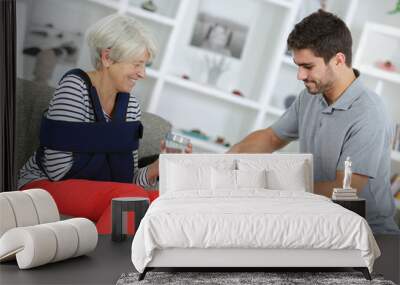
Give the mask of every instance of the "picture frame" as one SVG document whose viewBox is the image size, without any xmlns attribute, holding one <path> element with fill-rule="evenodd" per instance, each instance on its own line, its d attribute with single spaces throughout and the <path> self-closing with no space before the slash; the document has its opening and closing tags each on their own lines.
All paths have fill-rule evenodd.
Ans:
<svg viewBox="0 0 400 285">
<path fill-rule="evenodd" d="M 238 23 L 202 12 L 198 14 L 191 38 L 190 44 L 195 47 L 205 49 L 212 52 L 226 56 L 240 59 L 242 55 L 248 32 L 248 27 Z"/>
</svg>

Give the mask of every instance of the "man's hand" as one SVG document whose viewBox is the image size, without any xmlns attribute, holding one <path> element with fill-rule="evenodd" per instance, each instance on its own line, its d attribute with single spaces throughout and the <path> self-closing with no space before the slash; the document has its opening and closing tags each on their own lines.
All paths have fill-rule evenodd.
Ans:
<svg viewBox="0 0 400 285">
<path fill-rule="evenodd" d="M 159 160 L 157 159 L 156 161 L 149 165 L 147 173 L 147 177 L 148 181 L 152 184 L 155 182 L 159 175 Z M 166 151 L 166 145 L 164 140 L 161 140 L 160 145 L 160 153 L 165 153 Z M 191 143 L 189 143 L 185 149 L 185 153 L 192 153 L 192 149 L 193 147 Z"/>
<path fill-rule="evenodd" d="M 188 154 L 191 153 L 192 153 L 193 149 L 193 147 L 191 143 L 189 143 L 185 149 L 184 152 Z"/>
</svg>

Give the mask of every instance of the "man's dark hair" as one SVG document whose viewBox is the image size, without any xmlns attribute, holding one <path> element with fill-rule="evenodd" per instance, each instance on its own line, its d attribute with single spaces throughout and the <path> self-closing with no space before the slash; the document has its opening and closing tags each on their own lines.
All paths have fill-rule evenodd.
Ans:
<svg viewBox="0 0 400 285">
<path fill-rule="evenodd" d="M 340 18 L 333 14 L 320 9 L 318 11 L 311 14 L 298 23 L 291 32 L 287 40 L 287 45 L 290 50 L 311 49 L 316 56 L 323 58 L 325 63 L 328 63 L 331 58 L 339 52 L 344 53 L 346 60 L 346 65 L 351 67 L 352 57 L 352 39 L 351 34 L 347 26 Z"/>
</svg>

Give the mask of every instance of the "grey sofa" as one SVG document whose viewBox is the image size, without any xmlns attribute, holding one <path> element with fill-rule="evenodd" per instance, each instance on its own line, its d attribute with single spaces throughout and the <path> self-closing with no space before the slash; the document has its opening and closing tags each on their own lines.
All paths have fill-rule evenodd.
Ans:
<svg viewBox="0 0 400 285">
<path fill-rule="evenodd" d="M 16 98 L 16 170 L 18 171 L 37 148 L 39 141 L 38 137 L 39 135 L 40 120 L 43 112 L 48 106 L 50 100 L 54 92 L 54 88 L 22 79 L 17 79 Z M 139 146 L 139 164 L 144 165 L 154 160 L 159 153 L 160 147 L 160 141 L 171 128 L 171 124 L 164 119 L 152 113 L 142 112 L 142 122 L 144 126 L 144 134 Z"/>
</svg>

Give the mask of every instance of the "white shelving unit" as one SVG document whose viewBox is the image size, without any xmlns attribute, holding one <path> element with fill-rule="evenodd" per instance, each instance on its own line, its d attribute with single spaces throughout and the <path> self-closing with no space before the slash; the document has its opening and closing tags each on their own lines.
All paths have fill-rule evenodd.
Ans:
<svg viewBox="0 0 400 285">
<path fill-rule="evenodd" d="M 220 135 L 231 143 L 237 142 L 247 134 L 263 125 L 267 101 L 268 90 L 272 86 L 271 82 L 276 76 L 276 72 L 285 43 L 284 35 L 288 34 L 293 23 L 300 2 L 298 0 L 288 1 L 256 0 L 245 1 L 239 0 L 224 0 L 216 2 L 211 0 L 192 0 L 186 7 L 184 15 L 177 23 L 178 35 L 173 49 L 168 49 L 161 73 L 162 79 L 158 81 L 156 88 L 152 94 L 152 98 L 148 111 L 156 113 L 170 120 L 176 128 L 187 129 L 200 129 L 214 139 Z M 232 57 L 226 58 L 230 66 L 229 72 L 223 73 L 215 87 L 206 84 L 205 57 L 216 57 L 215 53 L 190 45 L 191 38 L 197 18 L 199 13 L 206 13 L 222 19 L 234 20 L 238 24 L 245 26 L 248 31 L 240 60 Z M 224 152 L 227 148 L 209 141 L 198 140 L 191 138 L 196 151 Z M 239 90 L 243 97 L 232 94 L 232 90 Z M 187 76 L 190 80 L 182 79 L 183 75 Z"/>
<path fill-rule="evenodd" d="M 296 95 L 305 87 L 296 78 L 298 70 L 290 55 L 285 54 L 287 36 L 297 21 L 302 17 L 318 9 L 320 1 L 315 0 L 153 0 L 158 11 L 150 12 L 140 7 L 145 0 L 77 0 L 65 1 L 43 0 L 16 0 L 20 3 L 26 3 L 28 13 L 23 31 L 29 32 L 29 25 L 52 22 L 67 30 L 85 32 L 88 26 L 100 18 L 115 12 L 130 15 L 138 19 L 148 27 L 159 43 L 159 55 L 147 70 L 147 78 L 137 84 L 134 91 L 140 102 L 143 110 L 158 114 L 171 122 L 177 131 L 199 129 L 210 137 L 209 142 L 191 137 L 195 152 L 224 152 L 228 148 L 213 142 L 219 135 L 232 144 L 237 142 L 254 130 L 267 127 L 279 118 L 285 111 L 284 103 L 287 95 Z M 389 105 L 390 112 L 395 122 L 400 122 L 399 99 L 398 93 L 400 81 L 399 73 L 383 71 L 372 64 L 379 58 L 369 58 L 371 54 L 389 56 L 391 43 L 399 42 L 400 20 L 397 26 L 389 28 L 387 24 L 397 22 L 384 15 L 389 9 L 387 3 L 378 5 L 375 0 L 326 0 L 326 9 L 339 15 L 348 25 L 354 36 L 354 47 L 358 47 L 353 63 L 362 73 L 367 85 L 380 94 Z M 245 28 L 246 34 L 240 57 L 226 56 L 226 62 L 229 66 L 228 70 L 221 75 L 215 85 L 207 85 L 207 73 L 205 58 L 217 58 L 221 55 L 192 45 L 191 41 L 199 14 L 205 14 L 223 20 L 227 23 Z M 77 62 L 69 65 L 58 64 L 49 83 L 55 85 L 64 71 L 75 66 L 85 69 L 92 69 L 87 50 L 82 38 Z M 23 76 L 32 79 L 32 72 L 35 61 L 32 57 L 25 56 Z M 289 145 L 284 151 L 297 151 L 297 143 Z M 384 24 L 365 23 L 368 16 Z M 364 17 L 358 15 L 360 10 L 365 14 L 367 9 L 369 15 Z M 398 153 L 394 153 L 392 158 L 400 161 Z M 232 91 L 239 91 L 243 96 L 234 95 Z M 365 6 L 373 7 L 370 12 Z M 385 45 L 380 44 L 386 38 Z"/>
<path fill-rule="evenodd" d="M 388 60 L 395 64 L 400 64 L 400 28 L 368 22 L 365 25 L 361 36 L 358 50 L 355 56 L 354 63 L 363 73 L 376 78 L 396 84 L 400 84 L 400 70 L 398 65 L 396 71 L 388 71 L 381 68 L 377 67 L 378 63 Z"/>
<path fill-rule="evenodd" d="M 393 121 L 394 125 L 400 123 L 400 114 L 399 110 L 400 104 L 400 98 L 399 94 L 400 86 L 400 27 L 396 27 L 377 23 L 367 22 L 364 26 L 360 39 L 359 45 L 354 60 L 354 64 L 369 82 L 370 86 L 376 93 L 380 95 L 386 104 L 389 113 Z M 396 70 L 392 71 L 383 69 L 379 64 L 386 61 L 390 61 L 395 66 Z M 400 163 L 400 153 L 397 151 L 392 151 L 392 160 Z"/>
<path fill-rule="evenodd" d="M 141 18 L 156 22 L 160 24 L 173 27 L 176 23 L 175 19 L 170 18 L 165 16 L 146 11 L 137 7 L 128 7 L 127 12 L 133 15 L 135 15 Z"/>
<path fill-rule="evenodd" d="M 255 110 L 259 110 L 260 106 L 255 101 L 237 96 L 234 96 L 226 91 L 220 90 L 211 86 L 183 79 L 176 76 L 170 76 L 168 75 L 165 80 L 168 83 L 202 94 L 202 96 L 207 96 L 220 99 L 221 101 L 225 101 L 228 104 L 235 104 Z"/>
<path fill-rule="evenodd" d="M 86 1 L 92 2 L 96 4 L 116 10 L 119 10 L 120 8 L 119 2 L 118 1 L 108 0 L 88 0 Z"/>
</svg>

